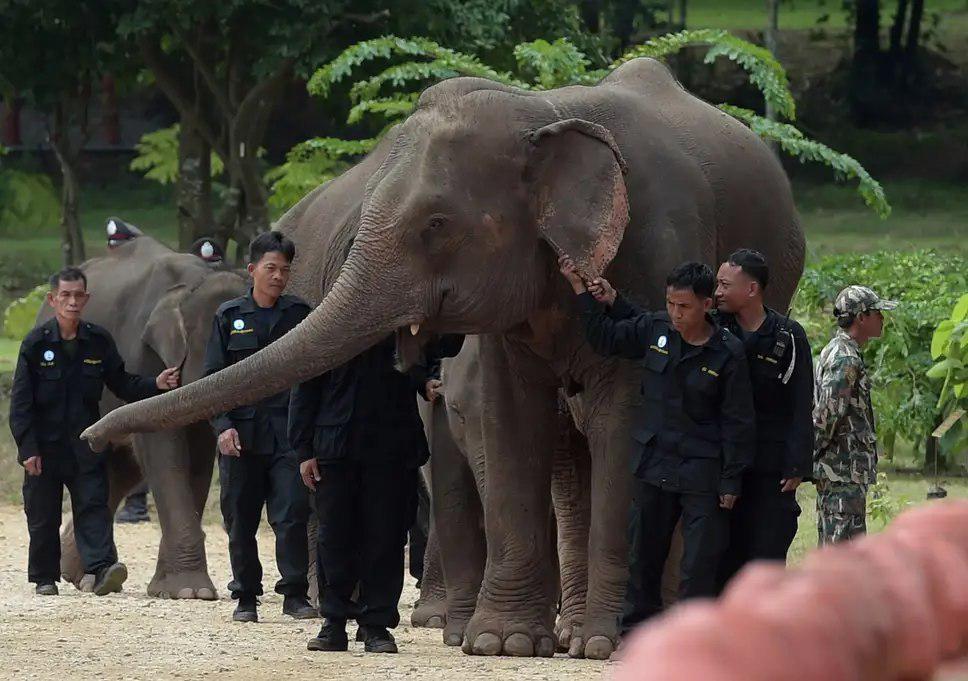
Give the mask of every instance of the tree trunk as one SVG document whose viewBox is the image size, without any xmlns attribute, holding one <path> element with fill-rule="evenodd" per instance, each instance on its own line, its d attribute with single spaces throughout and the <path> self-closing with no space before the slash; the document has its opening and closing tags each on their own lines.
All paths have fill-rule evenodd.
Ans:
<svg viewBox="0 0 968 681">
<path fill-rule="evenodd" d="M 866 54 L 875 54 L 880 50 L 879 39 L 879 0 L 855 0 L 855 6 L 856 10 L 855 15 L 854 48 L 855 56 L 859 53 Z"/>
<path fill-rule="evenodd" d="M 211 149 L 191 123 L 183 118 L 180 123 L 179 144 L 179 172 L 176 187 L 176 202 L 178 218 L 179 250 L 187 250 L 194 241 L 204 236 L 215 236 L 215 222 L 213 209 L 211 185 Z"/>
<path fill-rule="evenodd" d="M 765 34 L 765 44 L 770 53 L 777 57 L 778 46 L 777 44 L 778 36 L 778 13 L 780 0 L 767 0 L 767 24 Z M 776 120 L 776 112 L 768 99 L 765 102 L 765 117 L 769 120 Z M 774 153 L 779 153 L 775 142 L 771 141 L 767 143 Z"/>
<path fill-rule="evenodd" d="M 628 1 L 618 3 L 613 12 L 613 19 L 614 25 L 612 29 L 619 42 L 620 47 L 620 51 L 624 51 L 631 43 L 634 26 L 635 13 L 639 3 L 637 2 Z"/>
<path fill-rule="evenodd" d="M 600 32 L 600 4 L 599 0 L 583 0 L 580 4 L 580 13 L 583 21 L 589 32 L 596 34 Z"/>
<path fill-rule="evenodd" d="M 54 124 L 50 134 L 50 142 L 59 164 L 62 176 L 61 205 L 61 226 L 62 260 L 64 266 L 76 265 L 84 261 L 86 257 L 79 216 L 79 185 L 76 167 L 82 144 L 75 151 L 70 140 L 69 119 L 65 111 L 66 105 L 61 103 L 56 106 L 53 118 Z"/>
<path fill-rule="evenodd" d="M 924 0 L 912 0 L 911 7 L 911 13 L 906 43 L 905 48 L 909 63 L 913 63 L 917 58 L 917 53 L 919 45 L 924 5 Z"/>
<path fill-rule="evenodd" d="M 101 90 L 103 111 L 102 116 L 102 125 L 105 142 L 112 146 L 118 146 L 121 142 L 119 115 L 115 80 L 111 74 L 105 74 L 101 80 Z"/>
<path fill-rule="evenodd" d="M 881 89 L 879 27 L 879 0 L 855 0 L 854 48 L 850 72 L 849 97 L 855 123 L 860 126 L 866 125 L 883 113 L 879 108 L 884 95 Z"/>
<path fill-rule="evenodd" d="M 685 30 L 687 23 L 687 0 L 679 0 L 679 22 L 678 28 L 681 30 Z"/>
<path fill-rule="evenodd" d="M 8 146 L 18 146 L 22 144 L 20 121 L 20 117 L 23 101 L 15 93 L 4 100 L 5 107 L 2 122 L 0 126 L 0 144 Z"/>
<path fill-rule="evenodd" d="M 895 60 L 900 54 L 902 47 L 902 43 L 903 31 L 907 16 L 908 10 L 908 0 L 898 0 L 897 7 L 892 24 L 890 35 L 890 52 Z"/>
</svg>

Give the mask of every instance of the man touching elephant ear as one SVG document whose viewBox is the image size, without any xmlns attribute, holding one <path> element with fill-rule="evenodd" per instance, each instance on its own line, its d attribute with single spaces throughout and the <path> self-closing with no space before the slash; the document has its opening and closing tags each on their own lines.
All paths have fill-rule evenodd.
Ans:
<svg viewBox="0 0 968 681">
<path fill-rule="evenodd" d="M 572 257 L 581 275 L 589 281 L 601 275 L 616 254 L 629 219 L 627 191 L 624 178 L 628 168 L 611 132 L 601 125 L 580 119 L 568 119 L 547 125 L 530 133 L 529 141 L 534 147 L 524 177 L 533 187 L 532 211 L 540 231 L 559 256 L 566 253 Z"/>
</svg>

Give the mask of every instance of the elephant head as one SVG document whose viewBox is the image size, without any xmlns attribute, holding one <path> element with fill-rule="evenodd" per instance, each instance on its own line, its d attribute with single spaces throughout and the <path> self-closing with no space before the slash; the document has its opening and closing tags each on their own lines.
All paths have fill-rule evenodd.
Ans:
<svg viewBox="0 0 968 681">
<path fill-rule="evenodd" d="M 341 270 L 317 308 L 291 333 L 245 361 L 167 395 L 116 410 L 84 434 L 96 448 L 114 431 L 136 432 L 174 427 L 260 398 L 342 364 L 391 333 L 421 339 L 431 332 L 482 333 L 505 331 L 525 321 L 561 288 L 555 265 L 556 253 L 568 252 L 586 276 L 597 276 L 615 255 L 628 221 L 624 160 L 609 129 L 588 120 L 561 117 L 546 99 L 471 79 L 453 79 L 424 92 L 413 115 L 390 132 L 377 152 L 384 157 L 367 181 L 360 204 L 356 234 Z M 297 242 L 301 259 L 324 257 L 323 248 Z M 315 200 L 326 201 L 325 189 Z"/>
</svg>

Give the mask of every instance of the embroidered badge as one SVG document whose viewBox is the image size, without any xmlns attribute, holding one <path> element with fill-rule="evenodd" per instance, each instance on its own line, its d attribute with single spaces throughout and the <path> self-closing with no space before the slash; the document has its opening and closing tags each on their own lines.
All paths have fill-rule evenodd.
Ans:
<svg viewBox="0 0 968 681">
<path fill-rule="evenodd" d="M 44 352 L 43 357 L 45 361 L 49 362 L 53 360 L 55 355 L 53 351 L 52 350 L 48 350 Z"/>
<path fill-rule="evenodd" d="M 242 330 L 243 329 L 245 325 L 243 320 L 241 319 L 238 319 L 234 320 L 233 325 L 234 329 L 238 330 Z"/>
<path fill-rule="evenodd" d="M 666 346 L 667 342 L 667 336 L 663 335 L 658 338 L 657 344 L 659 348 L 663 348 Z"/>
</svg>

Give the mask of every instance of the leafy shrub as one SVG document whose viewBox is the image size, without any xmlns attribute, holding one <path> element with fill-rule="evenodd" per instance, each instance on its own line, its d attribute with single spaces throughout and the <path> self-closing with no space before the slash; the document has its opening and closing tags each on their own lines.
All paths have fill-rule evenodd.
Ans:
<svg viewBox="0 0 968 681">
<path fill-rule="evenodd" d="M 960 297 L 948 319 L 942 320 L 933 333 L 931 345 L 931 357 L 937 362 L 926 372 L 929 379 L 942 382 L 937 407 L 945 418 L 958 408 L 968 411 L 968 292 Z M 941 438 L 942 450 L 958 452 L 968 448 L 968 430 L 964 416 Z"/>
<path fill-rule="evenodd" d="M 22 297 L 10 303 L 4 312 L 3 319 L 3 335 L 14 340 L 22 340 L 34 326 L 37 314 L 43 304 L 48 288 L 47 284 L 38 286 Z"/>
<path fill-rule="evenodd" d="M 939 323 L 948 317 L 951 309 L 968 288 L 968 260 L 959 254 L 944 254 L 931 250 L 918 250 L 911 252 L 884 251 L 866 255 L 846 254 L 829 256 L 806 268 L 794 305 L 794 315 L 805 325 L 815 354 L 820 351 L 832 335 L 835 325 L 831 310 L 836 295 L 847 285 L 860 284 L 871 287 L 881 296 L 900 301 L 898 308 L 886 314 L 885 332 L 882 338 L 873 340 L 862 349 L 873 381 L 873 398 L 879 437 L 890 455 L 897 435 L 911 442 L 919 449 L 938 423 L 940 412 L 938 405 L 942 385 L 926 376 L 933 363 L 931 353 L 932 338 Z"/>
</svg>

